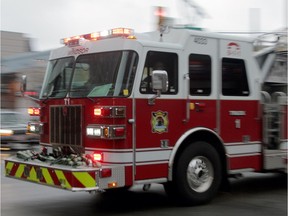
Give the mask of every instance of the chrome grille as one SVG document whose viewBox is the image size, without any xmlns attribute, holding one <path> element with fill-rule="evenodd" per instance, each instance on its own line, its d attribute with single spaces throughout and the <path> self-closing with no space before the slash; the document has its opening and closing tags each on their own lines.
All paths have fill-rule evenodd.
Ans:
<svg viewBox="0 0 288 216">
<path fill-rule="evenodd" d="M 50 109 L 50 143 L 53 144 L 67 145 L 80 146 L 82 145 L 82 125 L 81 121 L 82 117 L 82 107 L 80 106 L 51 106 Z"/>
</svg>

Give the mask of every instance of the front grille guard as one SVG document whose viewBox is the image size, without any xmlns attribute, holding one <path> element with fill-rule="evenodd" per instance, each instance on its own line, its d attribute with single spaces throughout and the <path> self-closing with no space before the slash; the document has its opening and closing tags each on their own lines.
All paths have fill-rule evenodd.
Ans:
<svg viewBox="0 0 288 216">
<path fill-rule="evenodd" d="M 82 152 L 82 106 L 78 105 L 79 106 L 50 106 L 50 144 L 54 147 L 65 147 L 71 149 L 76 152 Z"/>
</svg>

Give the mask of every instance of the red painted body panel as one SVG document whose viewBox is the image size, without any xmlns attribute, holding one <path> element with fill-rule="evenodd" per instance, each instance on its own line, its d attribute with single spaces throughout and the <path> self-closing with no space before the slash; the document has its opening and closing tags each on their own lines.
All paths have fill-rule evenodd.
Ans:
<svg viewBox="0 0 288 216">
<path fill-rule="evenodd" d="M 167 178 L 168 174 L 168 163 L 164 164 L 160 164 L 146 165 L 141 165 L 137 166 L 136 171 L 136 178 L 135 180 L 155 179 L 156 178 Z"/>
<path fill-rule="evenodd" d="M 193 128 L 200 127 L 204 127 L 213 130 L 217 128 L 216 100 L 190 100 L 190 121 L 184 122 L 186 115 L 186 100 L 157 98 L 154 105 L 148 105 L 148 99 L 136 99 L 136 149 L 141 149 L 141 151 L 148 151 L 152 149 L 162 149 L 161 144 L 162 140 L 167 140 L 169 147 L 173 148 L 179 138 L 187 131 Z M 132 113 L 132 99 L 126 98 L 100 98 L 91 100 L 89 99 L 76 99 L 70 98 L 70 105 L 82 105 L 82 143 L 85 148 L 94 149 L 107 149 L 107 151 L 133 149 L 132 138 L 132 130 L 133 124 L 128 123 L 128 120 L 133 118 Z M 248 141 L 261 141 L 261 122 L 259 118 L 259 106 L 258 101 L 252 101 L 222 100 L 220 103 L 220 115 L 221 121 L 220 126 L 220 137 L 227 143 L 232 143 L 243 142 L 244 137 L 249 137 Z M 97 139 L 86 136 L 86 128 L 88 124 L 115 125 L 126 125 L 126 138 L 118 140 L 109 140 Z M 136 162 L 136 173 L 135 180 L 151 179 L 156 178 L 168 178 L 168 162 L 154 164 L 153 160 L 148 161 L 149 165 L 142 165 Z M 229 170 L 251 168 L 260 170 L 262 166 L 262 157 L 258 155 L 256 156 L 235 156 L 231 157 L 227 157 Z M 42 104 L 41 111 L 41 120 L 44 124 L 44 132 L 41 137 L 41 143 L 49 143 L 49 106 L 54 105 L 64 106 L 64 98 L 57 100 L 49 100 Z M 106 118 L 94 116 L 94 106 L 126 106 L 126 118 Z M 129 165 L 125 165 L 125 180 L 127 185 L 131 185 L 133 181 L 132 174 L 132 160 Z M 158 132 L 155 124 L 157 111 L 165 125 Z M 238 116 L 231 115 L 230 111 L 243 111 L 246 115 Z M 240 126 L 237 127 L 235 121 L 240 120 Z M 196 107 L 199 103 L 201 106 Z"/>
<path fill-rule="evenodd" d="M 128 119 L 132 118 L 132 100 L 124 98 L 115 99 L 109 98 L 101 98 L 94 101 L 87 99 L 76 99 L 70 98 L 70 106 L 77 105 L 82 105 L 82 120 L 83 118 L 82 127 L 82 143 L 85 148 L 100 148 L 119 149 L 123 149 L 132 148 L 131 142 L 132 138 L 132 125 L 127 122 Z M 90 124 L 113 125 L 125 125 L 127 133 L 126 134 L 126 139 L 120 140 L 107 140 L 91 138 L 86 136 L 86 127 Z M 41 136 L 41 143 L 50 143 L 49 136 L 50 138 L 49 125 L 49 119 L 50 117 L 49 108 L 51 105 L 64 106 L 64 99 L 60 99 L 58 100 L 52 100 L 42 105 L 41 110 L 41 117 L 40 121 L 44 124 L 44 130 Z M 108 118 L 98 117 L 94 116 L 94 107 L 99 106 L 126 106 L 126 118 Z"/>
<path fill-rule="evenodd" d="M 261 141 L 262 131 L 262 127 L 260 115 L 260 109 L 258 101 L 253 101 L 221 100 L 221 127 L 220 131 L 221 131 L 220 135 L 222 139 L 223 139 L 225 143 L 238 142 L 243 142 L 243 136 L 249 136 L 249 141 Z M 228 111 L 244 111 L 246 115 L 240 116 L 232 116 Z M 236 128 L 236 121 L 240 121 L 240 128 Z"/>
<path fill-rule="evenodd" d="M 261 155 L 257 155 L 253 156 L 242 156 L 229 158 L 230 171 L 231 170 L 243 169 L 250 168 L 255 169 L 255 171 L 260 171 L 262 166 L 262 160 L 263 160 Z"/>
<path fill-rule="evenodd" d="M 137 148 L 151 148 L 160 147 L 160 139 L 169 139 L 169 146 L 174 146 L 177 141 L 184 133 L 192 128 L 197 127 L 204 127 L 214 130 L 216 127 L 216 114 L 215 110 L 216 102 L 214 101 L 200 101 L 207 106 L 201 111 L 191 110 L 190 115 L 190 120 L 187 124 L 183 121 L 186 117 L 186 100 L 168 100 L 156 99 L 155 105 L 148 105 L 148 99 L 138 99 L 136 103 L 137 128 Z M 159 133 L 153 133 L 152 130 L 151 120 L 152 118 L 152 112 L 156 112 L 159 111 L 168 112 L 168 121 L 167 132 Z M 196 102 L 196 101 L 191 100 L 191 103 Z"/>
<path fill-rule="evenodd" d="M 132 172 L 133 167 L 131 166 L 125 166 L 125 185 L 127 186 L 131 186 L 133 183 L 133 170 Z"/>
</svg>

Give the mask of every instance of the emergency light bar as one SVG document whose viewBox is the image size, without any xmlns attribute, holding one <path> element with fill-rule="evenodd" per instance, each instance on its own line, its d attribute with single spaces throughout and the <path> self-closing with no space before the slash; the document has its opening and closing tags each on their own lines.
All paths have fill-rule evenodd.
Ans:
<svg viewBox="0 0 288 216">
<path fill-rule="evenodd" d="M 133 39 L 137 38 L 134 35 L 134 31 L 133 29 L 125 28 L 114 28 L 116 29 L 112 29 L 104 31 L 97 32 L 81 35 L 65 38 L 61 39 L 60 42 L 60 43 L 65 45 L 68 46 L 75 46 L 80 45 L 80 41 L 83 40 L 99 40 L 108 38 L 121 37 L 127 38 L 129 39 Z"/>
</svg>

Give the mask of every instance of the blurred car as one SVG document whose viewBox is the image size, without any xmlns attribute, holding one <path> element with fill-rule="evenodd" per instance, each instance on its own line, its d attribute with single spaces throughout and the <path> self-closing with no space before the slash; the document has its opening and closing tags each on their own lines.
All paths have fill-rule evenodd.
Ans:
<svg viewBox="0 0 288 216">
<path fill-rule="evenodd" d="M 11 111 L 7 110 L 1 110 L 1 124 L 0 131 L 1 145 L 4 146 L 2 145 L 8 146 L 12 148 L 20 148 L 25 146 L 26 148 L 27 144 L 39 144 L 39 136 L 40 135 L 36 134 L 27 133 L 27 128 L 28 120 L 24 118 L 24 115 L 18 112 Z"/>
</svg>

